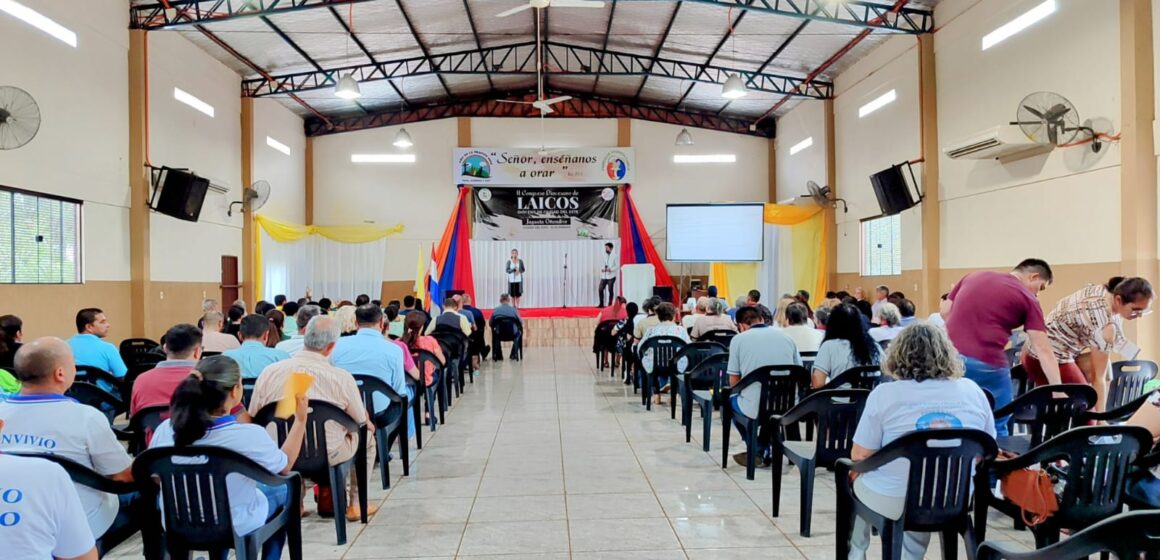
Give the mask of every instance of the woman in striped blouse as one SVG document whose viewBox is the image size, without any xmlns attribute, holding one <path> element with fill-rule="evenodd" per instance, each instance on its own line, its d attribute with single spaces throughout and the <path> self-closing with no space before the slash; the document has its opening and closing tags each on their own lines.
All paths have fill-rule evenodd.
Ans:
<svg viewBox="0 0 1160 560">
<path fill-rule="evenodd" d="M 1102 411 L 1106 400 L 1108 356 L 1110 352 L 1121 349 L 1126 343 L 1123 333 L 1123 320 L 1133 320 L 1151 312 L 1151 305 L 1154 295 L 1151 284 L 1145 279 L 1137 277 L 1113 277 L 1104 285 L 1089 285 L 1061 300 L 1046 318 L 1048 337 L 1059 366 L 1062 383 L 1088 383 L 1097 391 L 1097 403 L 1094 410 Z M 1028 344 L 1022 357 L 1022 363 L 1029 377 L 1037 386 L 1048 384 L 1035 351 Z M 1090 350 L 1090 359 L 1083 362 L 1083 367 L 1077 364 L 1077 357 Z"/>
</svg>

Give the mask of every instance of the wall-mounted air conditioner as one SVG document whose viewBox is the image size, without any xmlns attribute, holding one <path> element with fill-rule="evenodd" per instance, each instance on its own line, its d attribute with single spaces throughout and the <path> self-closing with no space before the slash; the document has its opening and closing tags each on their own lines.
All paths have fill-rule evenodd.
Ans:
<svg viewBox="0 0 1160 560">
<path fill-rule="evenodd" d="M 959 142 L 954 143 L 943 148 L 943 152 L 952 159 L 997 159 L 1004 162 L 1049 152 L 1053 149 L 1053 145 L 1035 142 L 1029 139 L 1017 125 L 1001 125 L 988 129 Z"/>
</svg>

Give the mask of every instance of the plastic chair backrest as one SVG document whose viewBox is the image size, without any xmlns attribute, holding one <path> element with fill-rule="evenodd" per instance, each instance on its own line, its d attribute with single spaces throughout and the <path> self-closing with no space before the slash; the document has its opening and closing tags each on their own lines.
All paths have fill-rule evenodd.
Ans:
<svg viewBox="0 0 1160 560">
<path fill-rule="evenodd" d="M 243 404 L 248 406 L 253 394 L 257 378 L 249 378 L 243 377 L 241 382 L 243 389 Z"/>
<path fill-rule="evenodd" d="M 855 432 L 870 393 L 868 389 L 828 389 L 812 393 L 785 414 L 786 418 L 797 418 L 816 422 L 816 448 L 815 459 L 819 467 L 832 468 L 839 459 L 850 457 Z"/>
<path fill-rule="evenodd" d="M 76 381 L 94 384 L 101 382 L 106 383 L 119 389 L 122 387 L 123 380 L 115 376 L 111 373 L 102 369 L 92 366 L 76 365 Z"/>
<path fill-rule="evenodd" d="M 449 358 L 458 358 L 465 354 L 468 341 L 467 336 L 460 330 L 444 326 L 437 326 L 431 335 L 440 345 L 445 355 Z"/>
<path fill-rule="evenodd" d="M 793 364 L 763 366 L 748 373 L 732 388 L 732 394 L 737 395 L 753 384 L 760 384 L 761 388 L 757 418 L 763 422 L 773 415 L 784 415 L 804 398 L 810 386 L 810 372 L 803 367 Z"/>
<path fill-rule="evenodd" d="M 6 454 L 43 459 L 59 464 L 68 474 L 71 480 L 76 484 L 107 493 L 119 495 L 130 494 L 138 490 L 133 483 L 115 481 L 94 471 L 90 468 L 60 455 L 51 453 L 30 453 L 5 451 Z"/>
<path fill-rule="evenodd" d="M 131 338 L 121 341 L 119 347 L 119 352 L 122 357 L 138 354 L 157 353 L 161 347 L 159 343 L 150 339 L 144 338 Z"/>
<path fill-rule="evenodd" d="M 393 405 L 396 404 L 402 405 L 404 398 L 396 391 L 381 379 L 372 375 L 353 373 L 354 378 L 359 387 L 360 394 L 362 395 L 364 405 L 368 412 L 373 412 L 375 409 L 373 401 L 375 393 L 384 395 Z"/>
<path fill-rule="evenodd" d="M 169 418 L 170 407 L 166 405 L 156 405 L 142 408 L 130 417 L 128 428 L 132 436 L 130 443 L 130 452 L 135 454 L 144 451 L 155 430 L 165 419 Z"/>
<path fill-rule="evenodd" d="M 690 371 L 696 366 L 711 356 L 722 353 L 727 353 L 728 349 L 719 343 L 713 342 L 700 341 L 686 344 L 673 358 L 674 363 L 681 373 Z M 685 365 L 684 369 L 680 369 L 681 359 L 685 359 Z"/>
<path fill-rule="evenodd" d="M 651 373 L 667 374 L 676 373 L 676 355 L 688 344 L 677 336 L 655 336 L 647 339 L 638 347 L 637 354 L 641 364 L 646 354 L 651 355 L 652 364 Z"/>
<path fill-rule="evenodd" d="M 879 365 L 873 365 L 869 366 L 857 366 L 846 370 L 827 382 L 824 389 L 836 389 L 848 384 L 851 388 L 872 390 L 879 385 L 890 380 L 888 377 L 883 374 Z"/>
<path fill-rule="evenodd" d="M 126 410 L 124 401 L 105 390 L 91 383 L 83 381 L 77 381 L 66 391 L 66 395 L 83 404 L 95 408 L 104 414 L 111 424 L 115 417 Z"/>
<path fill-rule="evenodd" d="M 594 330 L 594 349 L 599 350 L 615 350 L 616 344 L 616 338 L 611 332 L 620 321 L 615 320 L 608 320 L 598 323 Z"/>
<path fill-rule="evenodd" d="M 494 317 L 492 326 L 493 334 L 498 335 L 498 340 L 505 342 L 510 342 L 516 340 L 521 333 L 520 324 L 514 317 Z"/>
<path fill-rule="evenodd" d="M 431 368 L 432 373 L 441 371 L 446 365 L 433 353 L 424 349 L 412 350 L 412 355 L 417 368 L 423 374 L 415 383 L 416 387 L 424 390 L 428 387 L 426 383 L 428 368 Z"/>
<path fill-rule="evenodd" d="M 1133 360 L 1116 362 L 1112 364 L 1113 377 L 1108 389 L 1108 395 L 1105 410 L 1110 410 L 1124 405 L 1138 398 L 1144 394 L 1143 388 L 1146 383 L 1155 378 L 1158 372 L 1158 365 L 1154 362 Z"/>
<path fill-rule="evenodd" d="M 1084 423 L 1083 416 L 1096 402 L 1096 392 L 1091 386 L 1076 384 L 1062 384 L 1035 388 L 994 412 L 995 417 L 999 418 L 1011 414 L 1010 423 L 1026 426 L 1030 436 L 1030 446 L 1034 447 L 1056 436 Z M 1054 393 L 1063 393 L 1063 397 L 1055 397 Z"/>
<path fill-rule="evenodd" d="M 285 479 L 272 474 L 252 460 L 230 449 L 210 446 L 190 446 L 186 447 L 164 447 L 149 449 L 137 457 L 133 464 L 133 473 L 138 485 L 158 491 L 149 481 L 155 478 L 159 485 L 167 538 L 197 550 L 210 550 L 234 546 L 235 540 L 226 482 L 227 474 L 241 475 L 267 485 L 282 485 Z"/>
<path fill-rule="evenodd" d="M 699 382 L 704 383 L 706 382 L 711 383 L 714 395 L 720 395 L 723 388 L 726 384 L 727 377 L 726 373 L 730 354 L 726 353 L 714 353 L 694 365 L 688 370 L 690 382 L 695 385 Z"/>
<path fill-rule="evenodd" d="M 1011 367 L 1012 391 L 1014 399 L 1025 394 L 1034 388 L 1023 366 L 1017 363 Z"/>
<path fill-rule="evenodd" d="M 1155 554 L 1160 540 L 1160 510 L 1129 511 L 1110 517 L 1072 535 L 1065 540 L 1032 552 L 1017 553 L 1020 560 L 1056 560 L 1062 558 L 1087 558 L 1100 552 L 1110 552 L 1117 558 L 1125 559 L 1134 558 L 1148 558 L 1147 554 Z M 987 541 L 979 551 L 979 558 L 992 559 L 999 557 L 1013 558 L 998 551 L 998 546 Z"/>
<path fill-rule="evenodd" d="M 306 420 L 307 423 L 302 451 L 292 469 L 309 478 L 315 478 L 326 474 L 330 467 L 328 455 L 327 437 L 325 427 L 326 422 L 336 422 L 350 432 L 357 433 L 360 427 L 345 411 L 326 401 L 311 399 L 309 403 L 310 410 Z M 263 407 L 254 417 L 253 422 L 259 425 L 275 425 L 279 446 L 284 443 L 294 419 L 282 419 L 274 416 L 277 401 Z"/>
<path fill-rule="evenodd" d="M 715 329 L 703 333 L 699 339 L 702 341 L 712 341 L 720 343 L 727 348 L 728 348 L 733 337 L 739 333 L 726 329 Z"/>
</svg>

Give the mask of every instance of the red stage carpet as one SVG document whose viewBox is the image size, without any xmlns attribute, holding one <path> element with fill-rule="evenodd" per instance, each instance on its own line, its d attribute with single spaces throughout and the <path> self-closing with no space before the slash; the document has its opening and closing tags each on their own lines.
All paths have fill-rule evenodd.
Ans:
<svg viewBox="0 0 1160 560">
<path fill-rule="evenodd" d="M 600 312 L 602 308 L 594 307 L 554 307 L 552 308 L 519 308 L 520 316 L 525 319 L 540 318 L 595 318 Z M 486 318 L 490 319 L 491 313 L 491 309 L 484 309 L 483 312 Z"/>
</svg>

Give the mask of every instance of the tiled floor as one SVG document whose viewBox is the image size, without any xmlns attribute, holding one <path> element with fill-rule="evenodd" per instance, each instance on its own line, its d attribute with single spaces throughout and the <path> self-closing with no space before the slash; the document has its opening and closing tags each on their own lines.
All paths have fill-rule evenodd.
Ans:
<svg viewBox="0 0 1160 560">
<path fill-rule="evenodd" d="M 834 557 L 834 483 L 830 473 L 818 471 L 812 538 L 799 537 L 798 472 L 789 470 L 784 478 L 780 518 L 771 518 L 770 472 L 759 469 L 756 481 L 746 481 L 743 467 L 720 468 L 720 426 L 714 425 L 712 452 L 703 453 L 696 429 L 693 443 L 685 443 L 679 423 L 670 419 L 667 407 L 646 412 L 630 388 L 596 371 L 591 353 L 581 348 L 538 348 L 528 351 L 524 363 L 488 364 L 447 416 L 447 424 L 425 437 L 423 450 L 413 453 L 411 477 L 402 478 L 398 461 L 392 462 L 393 485 L 390 491 L 379 490 L 378 473 L 371 478 L 371 497 L 382 509 L 367 525 L 349 524 L 350 543 L 335 547 L 333 522 L 312 516 L 304 520 L 305 557 L 312 560 L 397 558 L 560 559 L 703 560 L 737 558 L 810 559 Z M 1030 533 L 1010 531 L 1010 524 L 995 518 L 987 536 L 1029 547 Z M 140 545 L 135 541 L 118 548 L 111 557 L 140 558 Z M 940 558 L 936 537 L 927 557 Z M 879 558 L 875 539 L 870 556 Z"/>
</svg>

